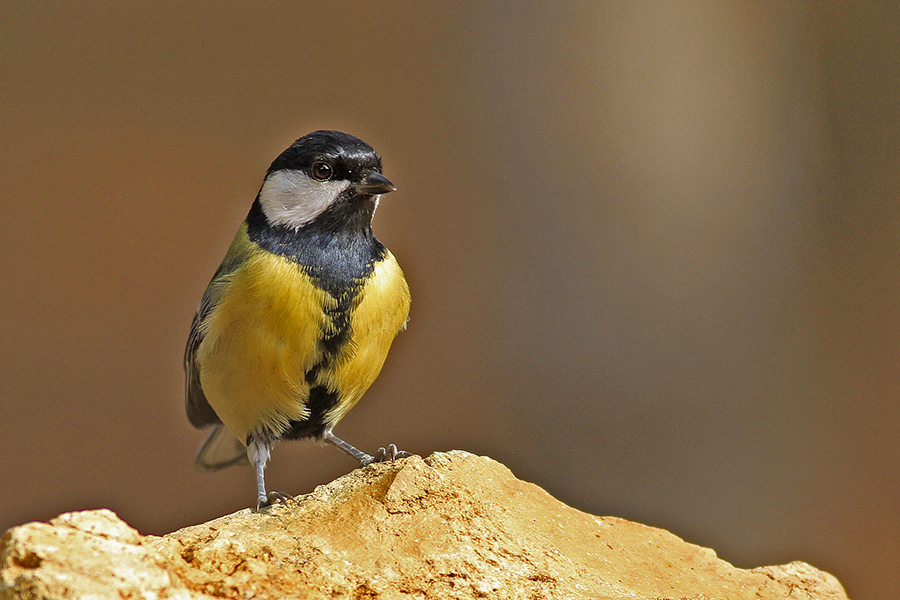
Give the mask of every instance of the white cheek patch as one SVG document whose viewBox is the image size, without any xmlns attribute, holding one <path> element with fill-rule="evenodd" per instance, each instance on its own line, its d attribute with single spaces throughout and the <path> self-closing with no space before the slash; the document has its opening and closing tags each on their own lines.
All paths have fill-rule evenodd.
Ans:
<svg viewBox="0 0 900 600">
<path fill-rule="evenodd" d="M 340 193 L 349 187 L 350 181 L 317 181 L 307 176 L 305 172 L 297 170 L 281 170 L 268 175 L 262 187 L 259 197 L 262 209 L 269 223 L 273 225 L 282 225 L 298 228 L 310 222 L 325 211 L 336 199 Z"/>
</svg>

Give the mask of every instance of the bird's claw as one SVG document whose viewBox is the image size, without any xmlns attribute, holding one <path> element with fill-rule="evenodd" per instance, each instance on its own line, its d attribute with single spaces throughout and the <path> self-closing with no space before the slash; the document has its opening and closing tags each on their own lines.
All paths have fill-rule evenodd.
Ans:
<svg viewBox="0 0 900 600">
<path fill-rule="evenodd" d="M 293 496 L 283 493 L 275 491 L 270 491 L 266 497 L 260 496 L 257 502 L 257 511 L 277 503 L 283 504 L 290 500 L 294 500 Z"/>
<path fill-rule="evenodd" d="M 405 458 L 413 456 L 413 454 L 407 451 L 399 450 L 395 444 L 389 444 L 387 448 L 383 447 L 379 448 L 370 462 L 370 463 L 379 462 L 388 462 L 396 460 L 400 458 Z"/>
</svg>

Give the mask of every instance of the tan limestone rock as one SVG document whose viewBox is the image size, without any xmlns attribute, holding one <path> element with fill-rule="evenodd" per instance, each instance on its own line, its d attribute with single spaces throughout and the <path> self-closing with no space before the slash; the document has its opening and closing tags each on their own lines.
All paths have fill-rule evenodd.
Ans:
<svg viewBox="0 0 900 600">
<path fill-rule="evenodd" d="M 837 579 L 802 562 L 742 571 L 717 558 L 714 551 L 692 545 L 665 531 L 612 517 L 596 517 L 568 507 L 534 485 L 516 479 L 505 466 L 483 457 L 455 451 L 371 466 L 353 472 L 295 501 L 256 513 L 248 509 L 161 537 L 141 536 L 107 510 L 63 514 L 49 523 L 31 523 L 9 530 L 0 541 L 0 598 L 50 599 L 71 598 L 197 599 L 201 598 L 258 599 L 280 598 L 491 599 L 587 598 L 634 600 L 687 599 L 847 599 Z"/>
</svg>

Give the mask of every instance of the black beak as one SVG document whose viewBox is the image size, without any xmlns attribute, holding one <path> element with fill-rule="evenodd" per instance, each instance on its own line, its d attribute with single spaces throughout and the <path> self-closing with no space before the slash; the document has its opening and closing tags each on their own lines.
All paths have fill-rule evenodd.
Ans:
<svg viewBox="0 0 900 600">
<path fill-rule="evenodd" d="M 365 195 L 377 195 L 396 191 L 397 189 L 386 177 L 381 174 L 376 172 L 372 172 L 367 175 L 362 182 L 352 185 L 352 188 L 360 194 Z"/>
</svg>

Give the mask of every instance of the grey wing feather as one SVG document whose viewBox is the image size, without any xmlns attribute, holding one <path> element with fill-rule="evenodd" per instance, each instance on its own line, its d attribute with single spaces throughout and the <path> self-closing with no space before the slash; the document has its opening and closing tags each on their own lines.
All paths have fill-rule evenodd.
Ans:
<svg viewBox="0 0 900 600">
<path fill-rule="evenodd" d="M 197 465 L 202 468 L 214 470 L 247 461 L 245 449 L 241 441 L 235 438 L 222 424 L 221 420 L 210 405 L 202 388 L 197 353 L 205 334 L 202 325 L 230 283 L 230 275 L 242 265 L 251 246 L 247 233 L 247 227 L 245 222 L 240 228 L 222 262 L 210 282 L 202 298 L 193 320 L 184 355 L 186 413 L 191 424 L 198 428 L 214 427 L 201 448 L 197 458 Z"/>
<path fill-rule="evenodd" d="M 196 354 L 204 336 L 201 330 L 200 325 L 211 309 L 213 304 L 211 291 L 208 287 L 203 296 L 199 307 L 194 316 L 184 355 L 186 412 L 189 420 L 194 427 L 202 428 L 221 423 L 220 419 L 208 402 L 201 386 L 199 367 L 196 363 Z"/>
</svg>

